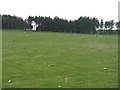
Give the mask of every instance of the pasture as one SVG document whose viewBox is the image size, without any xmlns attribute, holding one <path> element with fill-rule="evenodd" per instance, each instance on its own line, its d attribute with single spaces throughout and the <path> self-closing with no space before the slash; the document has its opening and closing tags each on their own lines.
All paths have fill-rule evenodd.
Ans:
<svg viewBox="0 0 120 90">
<path fill-rule="evenodd" d="M 20 30 L 3 30 L 2 35 L 3 35 L 2 50 L 3 67 L 2 70 L 3 70 L 2 79 L 3 88 L 114 88 L 118 87 L 118 36 L 116 35 L 104 35 L 100 36 L 87 34 L 74 34 L 68 33 L 46 32 L 31 32 Z"/>
</svg>

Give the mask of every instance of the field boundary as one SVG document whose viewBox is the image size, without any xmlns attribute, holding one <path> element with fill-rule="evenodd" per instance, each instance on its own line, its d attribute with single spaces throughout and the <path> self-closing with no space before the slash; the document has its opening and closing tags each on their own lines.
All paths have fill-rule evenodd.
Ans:
<svg viewBox="0 0 120 90">
<path fill-rule="evenodd" d="M 2 17 L 0 15 L 0 90 L 2 87 Z"/>
</svg>

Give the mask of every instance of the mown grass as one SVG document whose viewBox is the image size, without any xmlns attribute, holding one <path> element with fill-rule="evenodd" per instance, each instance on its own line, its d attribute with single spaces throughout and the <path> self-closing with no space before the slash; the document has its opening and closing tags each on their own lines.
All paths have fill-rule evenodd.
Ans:
<svg viewBox="0 0 120 90">
<path fill-rule="evenodd" d="M 3 88 L 57 88 L 113 88 L 118 87 L 118 42 L 117 44 L 118 39 L 116 35 L 102 35 L 102 37 L 96 37 L 96 35 L 80 34 L 55 33 L 49 32 L 29 32 L 18 30 L 3 30 L 3 84 Z M 106 66 L 107 70 L 103 70 Z M 11 80 L 11 82 L 10 83 L 7 81 Z"/>
</svg>

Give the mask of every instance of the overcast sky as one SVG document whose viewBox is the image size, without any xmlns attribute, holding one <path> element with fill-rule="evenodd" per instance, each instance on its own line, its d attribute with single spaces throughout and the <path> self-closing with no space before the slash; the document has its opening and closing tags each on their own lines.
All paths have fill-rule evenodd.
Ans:
<svg viewBox="0 0 120 90">
<path fill-rule="evenodd" d="M 70 20 L 70 19 L 73 20 L 77 19 L 81 16 L 86 16 L 95 17 L 99 19 L 109 20 L 113 20 L 118 21 L 118 1 L 120 1 L 120 0 L 0 0 L 0 14 L 7 14 L 19 16 L 24 18 L 24 19 L 28 17 L 29 15 L 34 16 L 45 16 L 53 18 L 53 17 L 58 16 L 58 17 Z"/>
</svg>

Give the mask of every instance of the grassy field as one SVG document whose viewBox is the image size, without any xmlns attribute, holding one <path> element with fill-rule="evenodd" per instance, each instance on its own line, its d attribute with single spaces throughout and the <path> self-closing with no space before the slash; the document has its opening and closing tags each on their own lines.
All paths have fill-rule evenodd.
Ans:
<svg viewBox="0 0 120 90">
<path fill-rule="evenodd" d="M 117 35 L 102 35 L 102 37 L 97 37 L 96 35 L 82 34 L 75 34 L 44 32 L 29 32 L 18 30 L 3 30 L 3 58 L 3 88 L 57 88 L 113 88 L 118 87 L 118 40 Z"/>
</svg>

